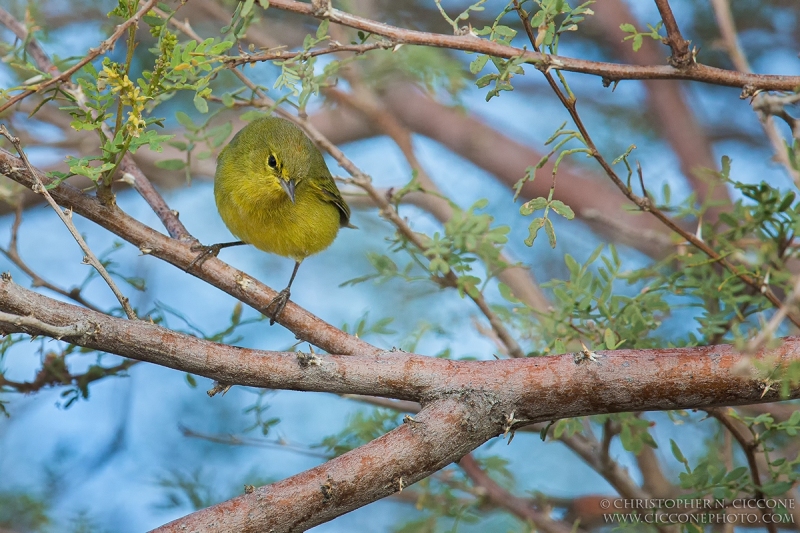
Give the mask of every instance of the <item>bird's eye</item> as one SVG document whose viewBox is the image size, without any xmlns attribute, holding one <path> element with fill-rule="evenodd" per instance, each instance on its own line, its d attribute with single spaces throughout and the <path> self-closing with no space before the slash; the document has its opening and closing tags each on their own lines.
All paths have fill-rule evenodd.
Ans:
<svg viewBox="0 0 800 533">
<path fill-rule="evenodd" d="M 274 155 L 270 155 L 268 161 L 268 165 L 272 168 L 276 168 L 277 166 L 277 161 Z"/>
</svg>

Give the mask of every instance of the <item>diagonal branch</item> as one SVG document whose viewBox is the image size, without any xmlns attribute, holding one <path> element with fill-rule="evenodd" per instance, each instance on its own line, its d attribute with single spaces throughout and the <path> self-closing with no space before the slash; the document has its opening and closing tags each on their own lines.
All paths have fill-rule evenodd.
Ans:
<svg viewBox="0 0 800 533">
<path fill-rule="evenodd" d="M 483 489 L 489 501 L 495 505 L 508 511 L 519 518 L 535 525 L 537 530 L 546 533 L 573 533 L 583 531 L 579 528 L 573 528 L 568 524 L 554 520 L 544 512 L 539 511 L 532 506 L 530 501 L 516 496 L 512 494 L 497 483 L 483 470 L 470 453 L 461 458 L 458 464 L 475 485 Z"/>
<path fill-rule="evenodd" d="M 34 179 L 32 188 L 33 192 L 41 194 L 56 213 L 80 247 L 85 255 L 84 262 L 92 266 L 99 274 L 109 287 L 130 319 L 137 319 L 136 315 L 128 300 L 119 289 L 104 266 L 90 248 L 71 220 L 71 211 L 65 212 L 55 201 L 34 170 L 21 147 L 19 139 L 11 135 L 4 125 L 0 125 L 0 134 L 12 143 L 17 151 L 26 169 Z"/>
<path fill-rule="evenodd" d="M 740 45 L 730 5 L 728 0 L 710 0 L 713 9 L 724 45 L 731 60 L 738 71 L 747 73 L 752 72 L 749 63 Z M 763 107 L 769 100 L 769 95 L 759 93 L 755 95 L 752 101 L 752 106 L 759 118 L 766 135 L 772 146 L 775 159 L 779 161 L 793 180 L 796 186 L 800 189 L 800 172 L 793 167 L 787 153 L 785 142 L 778 129 L 771 114 L 764 112 Z"/>
<path fill-rule="evenodd" d="M 417 171 L 417 178 L 424 191 L 420 193 L 427 196 L 427 210 L 442 223 L 446 223 L 453 216 L 453 210 L 448 201 L 441 197 L 439 189 L 419 162 L 413 149 L 410 132 L 397 120 L 393 114 L 379 105 L 379 101 L 369 89 L 361 85 L 354 84 L 352 79 L 350 83 L 354 88 L 354 94 L 331 88 L 326 90 L 325 94 L 347 105 L 365 115 L 369 121 L 374 123 L 386 134 L 393 139 L 403 153 L 412 169 Z M 531 308 L 540 312 L 546 312 L 550 304 L 534 279 L 529 269 L 516 265 L 501 252 L 498 260 L 509 265 L 497 274 L 498 279 L 510 287 L 515 296 Z"/>
<path fill-rule="evenodd" d="M 97 198 L 88 196 L 66 182 L 47 190 L 57 203 L 92 221 L 134 245 L 144 254 L 152 255 L 185 270 L 197 255 L 190 244 L 170 238 L 131 217 L 116 207 L 103 205 Z M 290 301 L 278 321 L 293 332 L 297 337 L 332 353 L 353 354 L 378 353 L 378 349 L 367 342 L 345 333 Z M 204 262 L 201 269 L 193 269 L 190 273 L 259 311 L 261 311 L 278 293 L 247 274 L 232 267 L 212 256 Z M 22 161 L 0 148 L 0 173 L 28 188 L 33 188 L 38 180 L 49 185 L 49 179 L 37 169 L 35 174 L 31 174 Z"/>
<path fill-rule="evenodd" d="M 633 192 L 632 188 L 626 185 L 598 149 L 577 111 L 577 100 L 571 93 L 568 97 L 559 87 L 553 76 L 548 70 L 544 69 L 542 73 L 550 86 L 570 116 L 581 135 L 589 153 L 602 168 L 606 174 L 624 195 L 635 204 L 641 211 L 650 213 L 662 223 L 709 257 L 766 298 L 779 310 L 783 308 L 782 303 L 769 285 L 767 279 L 760 279 L 746 272 L 742 272 L 739 266 L 729 261 L 710 246 L 700 236 L 695 235 L 681 227 L 650 201 L 649 196 L 640 197 Z M 522 8 L 519 0 L 512 1 L 533 47 L 538 49 L 534 32 L 527 14 Z M 789 309 L 786 316 L 794 324 L 800 328 L 800 314 Z"/>
<path fill-rule="evenodd" d="M 767 508 L 765 501 L 765 495 L 762 489 L 762 484 L 756 457 L 756 452 L 758 448 L 758 444 L 755 439 L 749 437 L 745 434 L 741 424 L 736 421 L 721 408 L 715 408 L 711 409 L 707 409 L 708 414 L 717 419 L 731 434 L 741 447 L 746 457 L 755 489 L 755 499 L 761 503 L 756 507 L 764 514 L 763 510 Z M 777 526 L 771 521 L 767 521 L 766 526 L 769 533 L 777 533 Z"/>
</svg>

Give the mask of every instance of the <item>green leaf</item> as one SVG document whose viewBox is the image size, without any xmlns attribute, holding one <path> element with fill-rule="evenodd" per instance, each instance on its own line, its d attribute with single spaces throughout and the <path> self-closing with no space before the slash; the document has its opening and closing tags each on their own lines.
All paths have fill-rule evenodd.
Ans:
<svg viewBox="0 0 800 533">
<path fill-rule="evenodd" d="M 548 203 L 547 199 L 543 197 L 538 197 L 527 202 L 523 204 L 520 208 L 520 214 L 524 216 L 528 216 L 538 210 L 544 209 Z"/>
<path fill-rule="evenodd" d="M 765 484 L 762 487 L 762 491 L 765 496 L 769 497 L 778 496 L 782 495 L 786 493 L 793 487 L 793 483 L 789 481 L 782 481 L 778 482 Z"/>
<path fill-rule="evenodd" d="M 544 226 L 545 218 L 539 217 L 534 219 L 531 223 L 529 227 L 529 237 L 524 241 L 527 246 L 532 246 L 535 240 L 539 230 Z"/>
<path fill-rule="evenodd" d="M 620 25 L 620 30 L 627 33 L 636 33 L 636 30 L 634 25 L 629 23 L 624 23 Z"/>
<path fill-rule="evenodd" d="M 329 21 L 328 19 L 322 21 L 316 32 L 316 37 L 319 41 L 323 39 L 328 35 Z"/>
<path fill-rule="evenodd" d="M 192 374 L 187 373 L 185 377 L 187 382 L 191 388 L 196 388 L 197 384 L 196 380 Z"/>
<path fill-rule="evenodd" d="M 502 283 L 498 283 L 498 289 L 502 297 L 506 300 L 512 303 L 520 303 L 520 300 L 516 298 L 510 288 L 506 284 L 501 282 Z"/>
<path fill-rule="evenodd" d="M 604 342 L 607 349 L 612 350 L 616 348 L 616 337 L 614 333 L 610 328 L 606 328 L 604 332 Z"/>
<path fill-rule="evenodd" d="M 487 55 L 481 55 L 471 62 L 469 69 L 472 74 L 477 74 L 483 69 L 487 62 L 489 58 Z"/>
<path fill-rule="evenodd" d="M 186 128 L 194 131 L 197 129 L 189 115 L 182 111 L 178 111 L 175 116 L 179 123 Z"/>
<path fill-rule="evenodd" d="M 673 456 L 680 462 L 686 464 L 687 460 L 682 453 L 677 444 L 673 439 L 670 439 L 671 449 Z"/>
<path fill-rule="evenodd" d="M 545 221 L 545 230 L 548 237 L 551 248 L 556 248 L 556 237 L 553 225 L 551 220 L 548 217 Z"/>
<path fill-rule="evenodd" d="M 242 18 L 246 17 L 249 14 L 252 9 L 254 4 L 254 0 L 245 0 L 245 1 L 240 13 Z"/>
<path fill-rule="evenodd" d="M 575 215 L 573 210 L 568 206 L 559 200 L 554 200 L 550 202 L 550 208 L 557 213 L 563 217 L 569 220 L 573 219 Z"/>
<path fill-rule="evenodd" d="M 743 466 L 742 467 L 738 467 L 728 472 L 724 479 L 724 483 L 729 483 L 739 479 L 743 476 L 748 472 L 748 468 Z"/>
<path fill-rule="evenodd" d="M 166 160 L 161 160 L 156 162 L 155 165 L 156 167 L 167 170 L 179 170 L 183 169 L 186 165 L 185 161 L 181 159 L 168 159 Z"/>
<path fill-rule="evenodd" d="M 195 106 L 198 111 L 204 114 L 208 112 L 208 103 L 200 94 L 196 94 L 194 98 L 193 97 L 193 102 Z"/>
</svg>

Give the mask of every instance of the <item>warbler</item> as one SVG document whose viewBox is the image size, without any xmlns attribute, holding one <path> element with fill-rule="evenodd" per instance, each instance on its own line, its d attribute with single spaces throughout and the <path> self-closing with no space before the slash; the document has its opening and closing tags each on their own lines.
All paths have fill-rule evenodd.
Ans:
<svg viewBox="0 0 800 533">
<path fill-rule="evenodd" d="M 305 258 L 322 251 L 331 245 L 341 227 L 355 227 L 350 224 L 350 210 L 337 187 L 321 153 L 307 136 L 293 122 L 275 117 L 256 119 L 240 130 L 218 156 L 214 184 L 215 201 L 220 215 L 229 230 L 241 240 L 197 247 L 204 251 L 190 264 L 190 268 L 209 255 L 215 255 L 223 248 L 239 245 L 250 244 L 261 250 L 294 259 L 295 263 L 288 285 L 263 310 L 273 324 L 289 300 L 291 287 L 300 265 Z"/>
</svg>

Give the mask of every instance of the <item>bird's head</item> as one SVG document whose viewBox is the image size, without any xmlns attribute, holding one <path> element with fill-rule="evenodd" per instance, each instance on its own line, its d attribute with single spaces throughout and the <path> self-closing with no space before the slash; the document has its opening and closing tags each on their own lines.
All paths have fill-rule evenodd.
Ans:
<svg viewBox="0 0 800 533">
<path fill-rule="evenodd" d="M 291 156 L 286 154 L 285 150 L 275 149 L 271 149 L 267 155 L 266 166 L 267 174 L 276 179 L 282 189 L 293 203 L 295 202 L 296 187 L 303 178 L 303 174 L 299 174 L 293 171 L 297 165 L 292 161 Z"/>
</svg>

